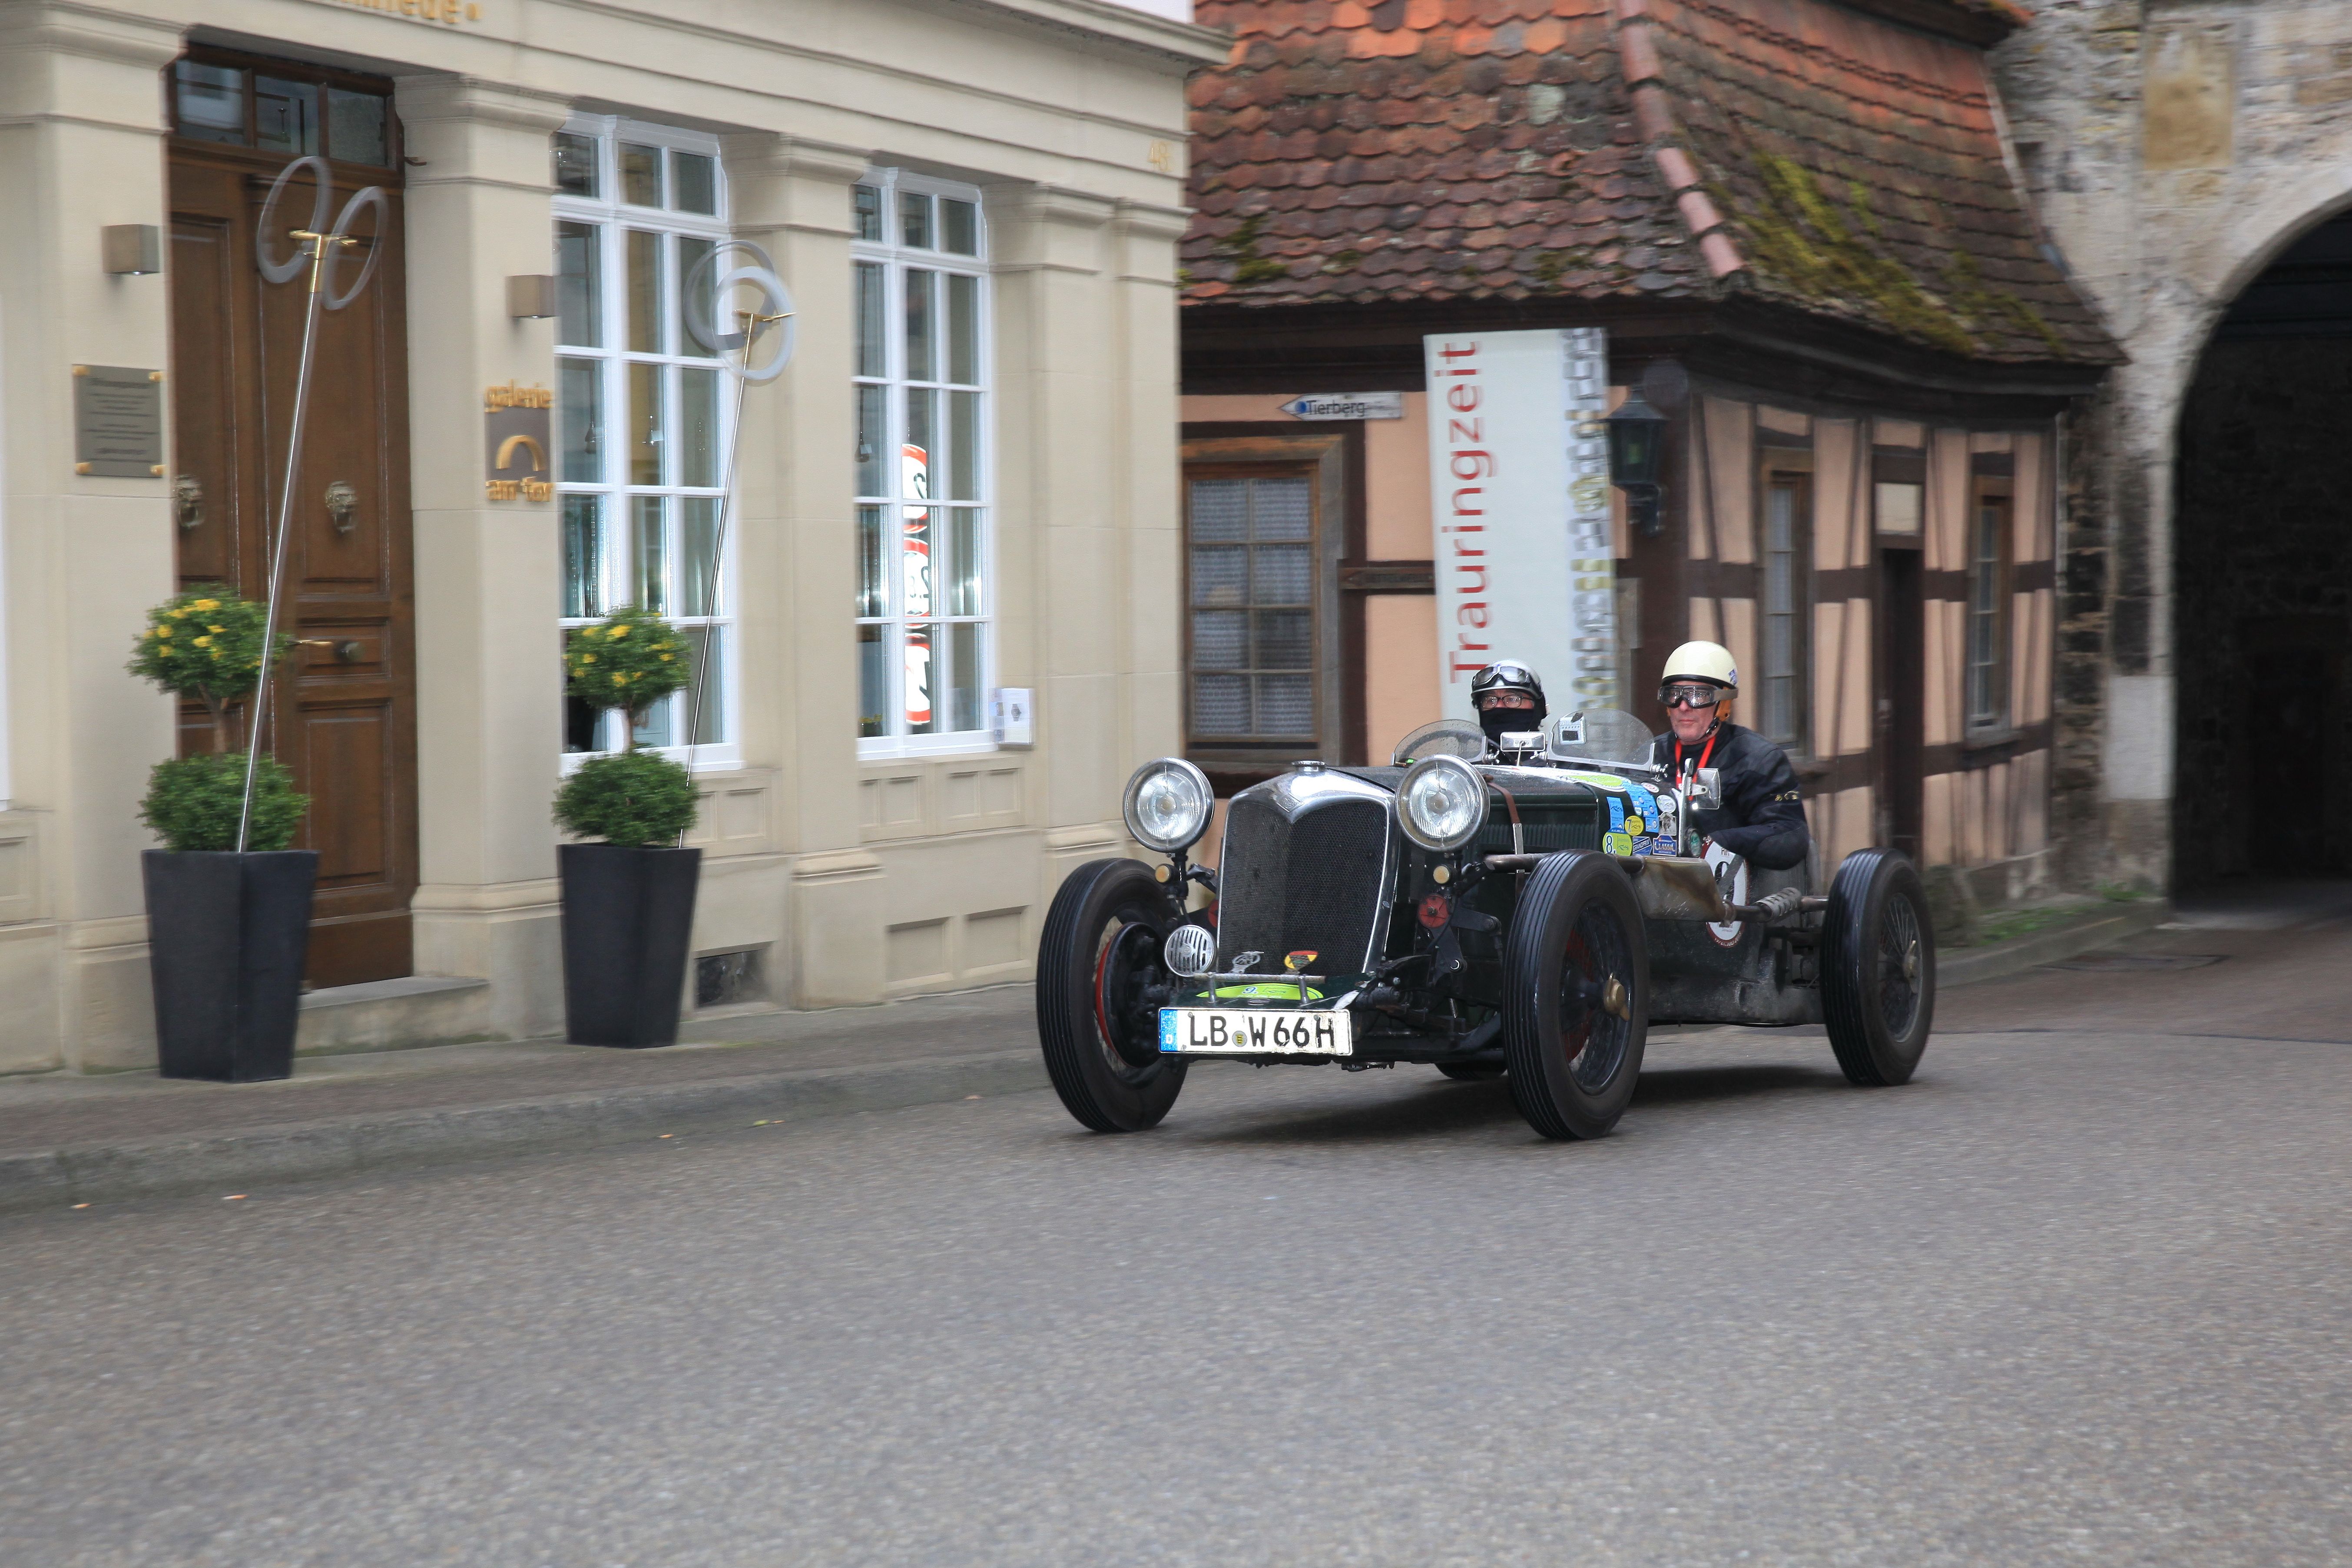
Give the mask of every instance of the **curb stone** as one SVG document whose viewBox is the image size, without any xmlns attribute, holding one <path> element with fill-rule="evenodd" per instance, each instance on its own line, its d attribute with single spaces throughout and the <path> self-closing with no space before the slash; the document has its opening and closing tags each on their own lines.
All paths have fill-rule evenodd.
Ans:
<svg viewBox="0 0 2352 1568">
<path fill-rule="evenodd" d="M 2005 977 L 2103 947 L 2153 928 L 2174 917 L 2169 904 L 2158 901 L 2119 908 L 2117 912 L 2057 930 L 2027 936 L 1979 950 L 1963 949 L 1948 956 L 1938 954 L 1937 979 L 1939 988 L 1959 986 Z"/>
<path fill-rule="evenodd" d="M 511 1154 L 577 1150 L 646 1140 L 659 1132 L 740 1125 L 745 1117 L 783 1123 L 859 1111 L 884 1110 L 1046 1088 L 1049 1083 L 1038 1052 L 1025 1049 L 958 1057 L 920 1059 L 879 1066 L 804 1070 L 671 1086 L 575 1094 L 507 1103 L 275 1125 L 252 1132 L 37 1151 L 0 1157 L 0 1214 L 68 1204 L 192 1195 L 262 1182 L 290 1183 L 422 1166 L 462 1163 Z"/>
</svg>

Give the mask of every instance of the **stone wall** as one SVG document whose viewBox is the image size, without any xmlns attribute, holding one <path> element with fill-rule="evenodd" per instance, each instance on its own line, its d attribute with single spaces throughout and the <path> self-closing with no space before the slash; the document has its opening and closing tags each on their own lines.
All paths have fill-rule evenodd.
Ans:
<svg viewBox="0 0 2352 1568">
<path fill-rule="evenodd" d="M 2212 328 L 2242 288 L 2302 233 L 2352 204 L 2352 6 L 2336 0 L 2038 0 L 2037 20 L 1998 50 L 1994 65 L 2021 170 L 2052 242 L 2132 357 L 2102 397 L 2074 422 L 2059 667 L 2061 747 L 2056 820 L 2068 835 L 2060 863 L 2070 883 L 2168 886 L 2172 880 L 2173 726 L 2188 695 L 2176 688 L 2177 627 L 2187 626 L 2173 600 L 2175 436 L 2183 402 Z"/>
</svg>

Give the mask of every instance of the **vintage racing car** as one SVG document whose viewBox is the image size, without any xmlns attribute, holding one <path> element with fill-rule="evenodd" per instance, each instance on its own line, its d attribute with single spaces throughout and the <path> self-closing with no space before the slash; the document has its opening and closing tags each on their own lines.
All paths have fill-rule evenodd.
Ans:
<svg viewBox="0 0 2352 1568">
<path fill-rule="evenodd" d="M 1208 1058 L 1365 1067 L 1429 1062 L 1452 1078 L 1507 1077 L 1515 1107 L 1545 1137 L 1590 1139 L 1608 1133 L 1631 1100 L 1650 1023 L 1823 1024 L 1841 1068 L 1859 1086 L 1904 1083 L 1921 1057 L 1931 1025 L 1937 958 L 1919 876 L 1906 857 L 1870 848 L 1846 856 L 1824 897 L 1806 894 L 1801 873 L 1752 870 L 1694 831 L 1717 784 L 1706 772 L 1674 779 L 1646 762 L 1650 732 L 1628 714 L 1566 715 L 1493 747 L 1474 726 L 1444 720 L 1408 735 L 1387 768 L 1303 763 L 1232 797 L 1215 873 L 1187 863 L 1213 811 L 1210 782 L 1191 762 L 1165 758 L 1139 768 L 1125 790 L 1124 819 L 1134 839 L 1166 860 L 1100 859 L 1073 870 L 1053 901 L 1042 936 L 1035 988 L 1041 1043 L 1054 1087 L 1075 1119 L 1101 1133 L 1150 1129 L 1170 1111 L 1192 1062 Z M 1212 908 L 1187 912 L 1193 883 L 1215 894 Z"/>
</svg>

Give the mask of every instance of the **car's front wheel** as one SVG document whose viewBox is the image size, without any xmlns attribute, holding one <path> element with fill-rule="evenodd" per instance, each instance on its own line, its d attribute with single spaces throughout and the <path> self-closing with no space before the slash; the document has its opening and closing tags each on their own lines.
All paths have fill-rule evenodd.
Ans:
<svg viewBox="0 0 2352 1568">
<path fill-rule="evenodd" d="M 1593 1139 L 1609 1133 L 1629 1104 L 1640 1070 L 1645 1038 L 1648 982 L 1644 929 L 1631 883 L 1612 860 L 1596 852 L 1579 851 L 1549 855 L 1538 862 L 1519 899 L 1505 952 L 1504 1040 L 1509 1087 L 1514 1104 L 1537 1133 L 1553 1139 Z"/>
<path fill-rule="evenodd" d="M 1051 1081 L 1066 1109 L 1082 1125 L 1102 1133 L 1142 1131 L 1156 1125 L 1171 1107 L 1182 1085 L 1185 1063 L 1160 1053 L 1156 1011 L 1144 988 L 1166 975 L 1160 957 L 1161 939 L 1180 917 L 1173 902 L 1145 865 L 1129 859 L 1109 859 L 1082 864 L 1066 878 L 1049 909 L 1040 944 L 1035 985 L 1041 1046 Z"/>
<path fill-rule="evenodd" d="M 1874 848 L 1857 851 L 1843 861 L 1832 883 L 1822 940 L 1821 978 L 1825 1028 L 1841 1067 L 1851 1082 L 1861 1086 L 1896 1086 L 1909 1081 L 1926 1047 L 1931 1026 L 1935 997 L 1936 951 L 1920 878 L 1909 861 L 1891 851 Z"/>
</svg>

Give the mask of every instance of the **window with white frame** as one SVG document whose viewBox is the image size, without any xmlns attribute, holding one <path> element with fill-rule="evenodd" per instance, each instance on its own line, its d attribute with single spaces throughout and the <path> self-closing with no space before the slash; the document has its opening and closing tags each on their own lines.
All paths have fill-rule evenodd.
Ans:
<svg viewBox="0 0 2352 1568">
<path fill-rule="evenodd" d="M 2009 708 L 2008 625 L 2011 523 L 2009 480 L 1975 478 L 1969 540 L 1966 664 L 1967 724 L 1971 730 L 1999 729 L 2007 724 Z"/>
<path fill-rule="evenodd" d="M 977 189 L 896 171 L 880 171 L 854 186 L 855 458 L 859 560 L 856 606 L 860 755 L 883 756 L 967 748 L 987 743 L 986 694 L 992 673 L 992 583 L 988 387 L 990 354 L 985 225 Z"/>
<path fill-rule="evenodd" d="M 553 139 L 558 301 L 558 486 L 562 545 L 562 624 L 565 633 L 629 604 L 660 614 L 680 628 L 695 655 L 698 683 L 642 714 L 635 742 L 707 767 L 740 762 L 734 700 L 734 578 L 723 526 L 729 427 L 735 411 L 724 371 L 686 331 L 683 291 L 698 265 L 727 235 L 724 182 L 713 137 L 599 117 L 577 117 Z M 568 698 L 562 748 L 573 755 L 621 749 L 623 716 Z"/>
<path fill-rule="evenodd" d="M 1807 752 L 1811 653 L 1811 491 L 1809 454 L 1792 456 L 1775 452 L 1768 456 L 1763 491 L 1763 550 L 1760 613 L 1762 624 L 1756 729 L 1776 744 L 1801 753 Z"/>
</svg>

